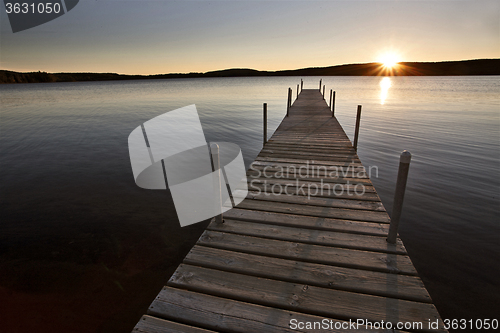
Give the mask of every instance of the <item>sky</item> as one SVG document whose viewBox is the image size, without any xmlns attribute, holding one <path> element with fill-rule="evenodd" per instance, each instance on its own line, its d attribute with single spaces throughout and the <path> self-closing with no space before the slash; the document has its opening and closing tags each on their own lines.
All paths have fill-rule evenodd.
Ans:
<svg viewBox="0 0 500 333">
<path fill-rule="evenodd" d="M 333 1 L 188 1 L 142 0 L 131 1 L 115 0 L 81 0 L 75 8 L 58 18 L 37 27 L 15 33 L 11 29 L 4 4 L 0 4 L 0 69 L 19 71 L 74 72 L 110 72 L 124 74 L 148 74 L 202 72 L 230 68 L 251 68 L 261 70 L 279 70 L 381 61 L 384 56 L 392 55 L 399 61 L 441 61 L 492 58 L 500 58 L 500 1 Z"/>
</svg>

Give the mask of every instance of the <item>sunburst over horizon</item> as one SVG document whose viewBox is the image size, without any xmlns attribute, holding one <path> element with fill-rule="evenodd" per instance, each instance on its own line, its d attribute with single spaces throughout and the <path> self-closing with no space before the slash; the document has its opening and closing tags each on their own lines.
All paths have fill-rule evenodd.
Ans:
<svg viewBox="0 0 500 333">
<path fill-rule="evenodd" d="M 395 53 L 385 53 L 379 57 L 378 62 L 380 62 L 385 68 L 390 69 L 391 69 L 397 65 L 400 61 L 401 63 L 401 59 L 399 55 Z"/>
</svg>

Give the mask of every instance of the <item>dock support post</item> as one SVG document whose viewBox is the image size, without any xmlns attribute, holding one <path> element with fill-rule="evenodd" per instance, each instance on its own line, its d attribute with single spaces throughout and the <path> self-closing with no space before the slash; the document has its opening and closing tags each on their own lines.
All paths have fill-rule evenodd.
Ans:
<svg viewBox="0 0 500 333">
<path fill-rule="evenodd" d="M 357 113 L 355 129 L 355 133 L 354 142 L 353 147 L 354 145 L 354 150 L 357 151 L 357 147 L 359 134 L 359 130 L 361 114 L 361 110 L 362 106 L 360 105 L 358 105 L 357 109 Z"/>
<path fill-rule="evenodd" d="M 330 110 L 331 110 L 332 104 L 332 94 L 333 90 L 331 88 L 330 92 L 329 105 Z"/>
<path fill-rule="evenodd" d="M 299 95 L 299 84 L 297 84 L 297 99 Z"/>
<path fill-rule="evenodd" d="M 263 144 L 265 145 L 267 142 L 267 103 L 263 103 Z"/>
<path fill-rule="evenodd" d="M 323 85 L 323 93 L 322 94 L 324 99 L 325 97 L 325 85 Z"/>
<path fill-rule="evenodd" d="M 303 89 L 303 81 L 301 78 L 301 84 L 300 82 L 301 87 L 300 88 L 302 92 Z"/>
<path fill-rule="evenodd" d="M 332 105 L 331 109 L 332 113 L 332 117 L 334 117 L 335 113 L 335 101 L 336 93 L 337 92 L 333 91 L 332 101 Z"/>
<path fill-rule="evenodd" d="M 288 91 L 287 107 L 287 111 L 286 115 L 288 118 L 289 114 L 289 110 L 291 105 L 291 88 L 289 88 Z"/>
<path fill-rule="evenodd" d="M 319 90 L 321 93 L 322 79 L 320 79 L 319 84 Z"/>
<path fill-rule="evenodd" d="M 387 241 L 388 243 L 395 244 L 397 236 L 400 219 L 401 215 L 407 180 L 411 158 L 411 153 L 404 149 L 400 157 L 400 161 L 395 192 L 391 217 L 391 219 Z"/>
<path fill-rule="evenodd" d="M 215 216 L 215 223 L 223 223 L 222 203 L 222 199 L 221 184 L 222 176 L 220 167 L 219 146 L 215 143 L 210 144 L 211 149 L 212 157 L 214 168 L 214 175 L 213 180 L 216 200 L 215 201 L 215 212 L 220 211 L 220 214 Z"/>
</svg>

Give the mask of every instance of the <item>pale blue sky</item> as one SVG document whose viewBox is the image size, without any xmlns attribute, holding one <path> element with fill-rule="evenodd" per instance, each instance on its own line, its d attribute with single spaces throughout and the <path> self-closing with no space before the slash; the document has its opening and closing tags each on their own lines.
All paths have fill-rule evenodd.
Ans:
<svg viewBox="0 0 500 333">
<path fill-rule="evenodd" d="M 484 58 L 500 58 L 500 1 L 253 1 L 140 1 L 82 0 L 75 8 L 61 17 L 38 27 L 13 34 L 9 25 L 4 5 L 1 5 L 0 68 L 17 71 L 78 72 L 114 72 L 128 74 L 148 74 L 182 72 L 200 72 L 228 68 L 251 68 L 263 70 L 276 70 L 378 61 L 381 54 L 387 52 L 398 53 L 400 61 L 436 61 Z"/>
</svg>

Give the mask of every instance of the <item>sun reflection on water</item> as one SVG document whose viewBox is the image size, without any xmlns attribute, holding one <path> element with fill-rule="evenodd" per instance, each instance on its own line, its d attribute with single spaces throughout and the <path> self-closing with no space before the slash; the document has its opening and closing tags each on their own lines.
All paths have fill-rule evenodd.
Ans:
<svg viewBox="0 0 500 333">
<path fill-rule="evenodd" d="M 382 105 L 384 104 L 388 94 L 388 91 L 392 84 L 391 79 L 388 77 L 384 77 L 380 82 L 381 91 L 380 94 L 380 104 Z"/>
</svg>

